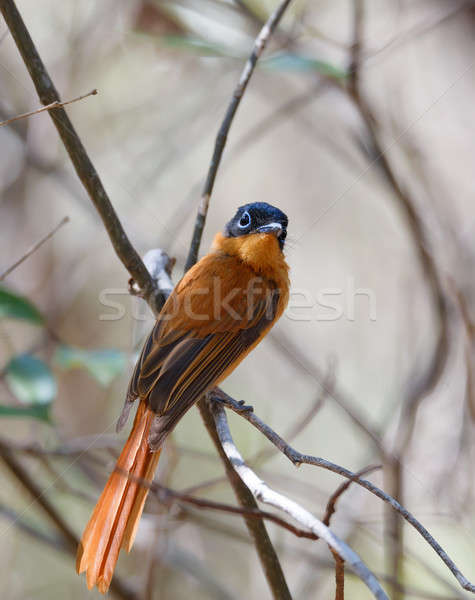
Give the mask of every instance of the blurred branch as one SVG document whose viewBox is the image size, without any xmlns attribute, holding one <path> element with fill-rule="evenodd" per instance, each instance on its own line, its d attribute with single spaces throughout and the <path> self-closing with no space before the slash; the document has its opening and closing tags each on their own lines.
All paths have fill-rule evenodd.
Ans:
<svg viewBox="0 0 475 600">
<path fill-rule="evenodd" d="M 361 86 L 361 51 L 363 42 L 364 12 L 365 7 L 364 0 L 353 0 L 353 40 L 350 57 L 350 75 L 348 93 L 366 128 L 371 146 L 376 157 L 375 162 L 380 168 L 397 201 L 404 218 L 406 226 L 415 246 L 422 273 L 426 280 L 438 321 L 438 337 L 432 357 L 424 373 L 411 386 L 403 403 L 393 449 L 394 456 L 387 455 L 385 476 L 392 494 L 402 502 L 404 493 L 403 484 L 402 460 L 411 440 L 415 424 L 415 420 L 420 403 L 434 389 L 442 374 L 448 355 L 448 321 L 446 297 L 436 262 L 431 252 L 424 222 L 410 193 L 401 186 L 380 140 L 380 127 Z M 389 512 L 387 530 L 389 534 L 387 546 L 394 580 L 398 580 L 401 574 L 403 558 L 402 553 L 402 523 L 395 513 Z M 394 588 L 395 600 L 402 598 L 401 593 Z"/>
<path fill-rule="evenodd" d="M 0 441 L 0 457 L 10 472 L 29 494 L 32 498 L 34 503 L 38 503 L 49 518 L 61 533 L 65 544 L 69 553 L 75 557 L 79 540 L 67 522 L 48 499 L 45 495 L 45 493 L 31 476 L 21 463 L 15 457 L 10 448 Z M 111 583 L 111 589 L 117 597 L 127 600 L 136 600 L 137 596 L 120 578 L 114 576 Z M 12 524 L 16 524 L 13 519 Z"/>
<path fill-rule="evenodd" d="M 294 343 L 290 337 L 281 332 L 278 335 L 271 333 L 269 337 L 279 351 L 299 369 L 315 380 L 318 384 L 325 392 L 350 418 L 357 427 L 370 439 L 381 456 L 384 457 L 387 451 L 384 444 L 379 431 L 366 417 L 352 401 L 342 390 L 338 388 L 335 381 L 327 382 L 324 372 L 309 359 L 301 350 L 298 345 Z"/>
<path fill-rule="evenodd" d="M 77 541 L 77 537 L 68 524 L 56 510 L 55 508 L 45 496 L 45 492 L 41 489 L 20 462 L 15 457 L 9 447 L 0 440 L 0 455 L 4 463 L 9 470 L 28 492 L 32 497 L 43 509 L 62 534 L 69 545 L 75 549 Z"/>
<path fill-rule="evenodd" d="M 98 94 L 97 89 L 93 89 L 93 90 L 86 94 L 80 96 L 68 101 L 61 102 L 58 100 L 51 103 L 36 110 L 25 113 L 19 115 L 0 122 L 0 127 L 7 125 L 11 123 L 40 113 L 44 111 L 47 111 L 65 106 L 74 103 L 90 96 Z"/>
<path fill-rule="evenodd" d="M 28 31 L 16 7 L 14 0 L 0 0 L 0 9 L 26 66 L 42 103 L 46 105 L 60 103 L 49 114 L 73 163 L 75 170 L 89 195 L 101 218 L 117 255 L 138 285 L 154 312 L 158 313 L 164 301 L 162 293 L 157 289 L 142 260 L 130 242 L 117 216 L 101 180 L 67 114 L 61 106 L 61 99 L 39 55 Z"/>
<path fill-rule="evenodd" d="M 295 526 L 274 514 L 257 508 L 242 508 L 227 504 L 193 496 L 187 493 L 178 492 L 156 482 L 150 482 L 140 477 L 134 476 L 122 469 L 116 469 L 130 479 L 139 483 L 143 486 L 149 488 L 157 498 L 162 505 L 170 506 L 176 502 L 193 506 L 199 508 L 206 509 L 253 518 L 268 520 L 287 530 L 297 537 L 317 540 L 318 536 L 312 532 Z"/>
<path fill-rule="evenodd" d="M 208 211 L 210 198 L 212 193 L 217 172 L 219 167 L 229 131 L 235 115 L 256 65 L 270 38 L 292 0 L 282 0 L 262 28 L 255 41 L 252 52 L 244 67 L 237 86 L 234 91 L 223 121 L 218 132 L 211 162 L 202 194 L 197 214 L 188 256 L 186 261 L 185 270 L 189 269 L 197 260 L 202 237 Z"/>
<path fill-rule="evenodd" d="M 294 424 L 284 435 L 285 439 L 291 441 L 295 439 L 312 421 L 324 405 L 326 399 L 328 395 L 327 387 L 324 387 L 314 400 L 309 408 Z M 278 452 L 276 448 L 269 447 L 260 451 L 248 461 L 251 464 L 256 463 L 269 458 Z M 331 371 L 326 382 L 328 389 L 332 387 L 333 374 Z"/>
<path fill-rule="evenodd" d="M 381 47 L 365 51 L 364 59 L 366 60 L 381 56 L 390 50 L 392 51 L 406 44 L 411 41 L 420 40 L 423 35 L 433 31 L 438 27 L 463 11 L 473 9 L 473 2 L 470 0 L 463 0 L 458 5 L 454 2 L 450 2 L 448 10 L 441 12 L 430 19 L 425 18 L 422 22 L 417 24 L 404 32 L 398 33 L 391 39 Z"/>
<path fill-rule="evenodd" d="M 305 464 L 317 466 L 335 473 L 353 481 L 379 498 L 389 505 L 407 521 L 410 525 L 416 529 L 425 540 L 433 549 L 453 574 L 463 589 L 475 593 L 475 586 L 461 572 L 439 543 L 435 540 L 424 526 L 405 508 L 394 498 L 367 480 L 360 477 L 348 469 L 319 457 L 303 454 L 292 447 L 250 410 L 243 411 L 241 405 L 228 396 L 229 401 L 224 399 L 221 389 L 217 395 L 211 396 L 244 418 L 255 427 L 289 459 L 294 465 L 299 466 Z"/>
<path fill-rule="evenodd" d="M 21 517 L 18 513 L 6 506 L 0 503 L 0 515 L 9 520 L 12 525 L 22 532 L 25 533 L 36 540 L 48 545 L 60 552 L 69 551 L 69 547 L 63 536 L 53 536 L 45 533 L 32 525 L 21 519 Z"/>
<path fill-rule="evenodd" d="M 421 398 L 429 393 L 435 386 L 439 379 L 446 361 L 448 348 L 448 336 L 447 305 L 445 293 L 435 260 L 429 249 L 430 244 L 426 234 L 424 222 L 417 209 L 416 204 L 409 194 L 405 192 L 399 183 L 385 152 L 379 140 L 379 126 L 370 106 L 361 90 L 361 81 L 359 69 L 363 22 L 363 0 L 354 0 L 354 40 L 351 60 L 352 72 L 350 80 L 349 93 L 367 129 L 373 147 L 377 155 L 377 162 L 385 176 L 388 183 L 392 189 L 405 218 L 407 227 L 414 242 L 423 273 L 426 278 L 433 300 L 439 322 L 439 336 L 435 351 L 430 364 L 425 374 L 413 388 L 407 402 L 405 410 L 411 412 L 415 411 Z"/>
<path fill-rule="evenodd" d="M 33 245 L 30 249 L 26 251 L 24 255 L 4 271 L 0 275 L 0 281 L 1 281 L 42 246 L 46 241 L 53 237 L 56 232 L 64 225 L 70 221 L 69 217 L 66 216 L 46 235 Z"/>
<path fill-rule="evenodd" d="M 288 514 L 300 524 L 306 527 L 322 539 L 345 561 L 349 564 L 371 591 L 375 597 L 382 600 L 388 598 L 374 575 L 366 566 L 359 557 L 348 545 L 333 534 L 327 526 L 302 507 L 292 500 L 276 492 L 260 479 L 255 474 L 247 465 L 237 449 L 231 436 L 224 409 L 217 402 L 211 402 L 211 411 L 216 425 L 216 429 L 222 446 L 232 466 L 239 476 L 245 483 L 248 489 L 252 491 L 254 497 L 264 503 L 269 504 Z"/>
</svg>

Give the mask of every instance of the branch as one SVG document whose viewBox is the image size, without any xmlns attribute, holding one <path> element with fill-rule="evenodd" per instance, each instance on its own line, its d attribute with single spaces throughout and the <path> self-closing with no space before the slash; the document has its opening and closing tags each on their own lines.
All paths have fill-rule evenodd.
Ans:
<svg viewBox="0 0 475 600">
<path fill-rule="evenodd" d="M 10 472 L 29 494 L 32 498 L 34 503 L 38 503 L 49 518 L 61 533 L 66 547 L 69 553 L 75 557 L 79 541 L 69 524 L 61 515 L 45 495 L 46 490 L 42 490 L 28 472 L 4 443 L 0 441 L 0 455 L 5 465 Z M 114 576 L 111 583 L 111 589 L 117 597 L 127 600 L 138 600 L 136 595 L 119 577 Z M 21 518 L 21 514 L 15 518 Z M 15 524 L 16 520 L 12 522 Z"/>
<path fill-rule="evenodd" d="M 232 399 L 227 406 L 249 422 L 264 435 L 296 466 L 304 464 L 316 466 L 335 473 L 352 481 L 369 491 L 389 505 L 407 521 L 410 525 L 416 529 L 442 560 L 453 574 L 463 589 L 475 593 L 475 586 L 461 572 L 445 551 L 422 524 L 407 510 L 399 502 L 369 481 L 360 477 L 355 473 L 346 468 L 319 457 L 303 454 L 292 447 L 267 425 L 253 412 L 243 411 L 239 403 Z M 222 402 L 221 391 L 217 397 L 218 403 Z"/>
<path fill-rule="evenodd" d="M 25 252 L 25 254 L 9 267 L 2 273 L 0 275 L 0 282 L 35 252 L 48 240 L 64 225 L 70 221 L 69 217 L 66 216 L 46 235 L 33 245 L 30 249 Z"/>
<path fill-rule="evenodd" d="M 332 515 L 336 512 L 336 504 L 341 495 L 347 490 L 356 479 L 363 475 L 371 472 L 377 469 L 382 468 L 379 465 L 366 467 L 357 472 L 354 478 L 342 483 L 332 495 L 329 499 L 327 505 L 325 515 L 322 521 L 325 525 L 329 526 Z M 335 564 L 335 583 L 336 587 L 335 600 L 344 600 L 344 582 L 345 568 L 343 559 L 331 548 Z"/>
<path fill-rule="evenodd" d="M 448 311 L 446 298 L 436 262 L 431 253 L 424 222 L 410 193 L 400 185 L 392 166 L 380 141 L 379 125 L 362 90 L 360 73 L 364 20 L 364 0 L 353 0 L 353 43 L 351 48 L 349 97 L 358 111 L 368 133 L 370 142 L 376 157 L 375 161 L 392 190 L 402 212 L 409 233 L 412 238 L 423 275 L 427 282 L 437 316 L 439 329 L 437 342 L 429 363 L 424 373 L 412 384 L 403 403 L 394 443 L 394 456 L 386 455 L 387 468 L 385 472 L 392 494 L 402 501 L 404 494 L 404 483 L 402 469 L 402 458 L 408 447 L 413 433 L 417 411 L 422 401 L 435 387 L 440 379 L 447 360 L 448 350 Z M 390 513 L 387 528 L 388 549 L 392 566 L 393 578 L 397 580 L 401 571 L 403 559 L 402 555 L 403 541 L 402 524 L 395 513 Z M 399 592 L 395 589 L 395 600 L 402 598 Z"/>
<path fill-rule="evenodd" d="M 366 127 L 376 155 L 376 160 L 392 190 L 405 218 L 407 227 L 414 243 L 422 271 L 427 281 L 439 322 L 439 336 L 436 348 L 430 364 L 426 372 L 413 388 L 406 404 L 405 410 L 412 413 L 416 410 L 421 399 L 425 396 L 434 388 L 440 377 L 447 359 L 448 343 L 448 311 L 446 297 L 437 265 L 429 249 L 430 245 L 427 238 L 425 226 L 414 201 L 409 194 L 403 190 L 386 155 L 386 151 L 379 140 L 379 128 L 370 106 L 363 94 L 361 88 L 361 80 L 359 71 L 363 20 L 363 0 L 354 0 L 354 38 L 351 62 L 352 67 L 351 84 L 349 88 L 349 94 Z M 398 433 L 399 438 L 408 437 L 401 427 Z"/>
<path fill-rule="evenodd" d="M 67 150 L 81 180 L 100 215 L 116 252 L 122 262 L 131 275 L 133 280 L 130 287 L 147 301 L 154 312 L 158 313 L 172 285 L 162 291 L 150 275 L 146 267 L 127 237 L 97 174 L 83 146 L 63 108 L 56 108 L 50 115 Z M 12 0 L 0 0 L 0 8 L 32 78 L 41 100 L 46 104 L 60 100 L 58 94 L 39 56 L 27 30 Z M 290 594 L 276 554 L 262 520 L 253 519 L 248 517 L 246 522 L 255 542 L 258 553 L 274 597 L 280 600 L 290 600 Z M 258 508 L 251 494 L 238 478 L 231 475 L 234 471 L 230 468 L 227 473 L 242 506 L 249 508 Z M 211 417 L 208 421 L 208 429 L 213 437 L 213 422 Z M 201 415 L 205 418 L 207 408 L 203 406 Z M 282 14 L 289 0 L 282 7 Z M 219 444 L 217 436 L 214 443 Z"/>
<path fill-rule="evenodd" d="M 68 101 L 61 102 L 55 101 L 47 105 L 33 111 L 27 112 L 0 122 L 0 127 L 4 126 L 16 121 L 41 113 L 41 112 L 62 107 L 74 103 L 90 96 L 98 93 L 97 89 L 94 89 L 86 94 L 85 94 Z"/>
<path fill-rule="evenodd" d="M 139 255 L 130 242 L 117 216 L 105 189 L 80 139 L 63 107 L 59 106 L 61 99 L 36 49 L 28 31 L 16 7 L 14 0 L 0 0 L 0 9 L 26 66 L 42 103 L 48 105 L 59 103 L 49 114 L 73 163 L 74 167 L 90 198 L 97 210 L 109 235 L 116 254 L 134 279 L 154 312 L 158 313 L 164 301 L 163 295 L 156 287 Z"/>
<path fill-rule="evenodd" d="M 323 523 L 328 526 L 330 525 L 330 521 L 332 516 L 336 510 L 336 504 L 338 500 L 343 493 L 348 490 L 352 483 L 354 482 L 362 476 L 370 473 L 381 468 L 381 465 L 373 465 L 366 467 L 355 473 L 353 477 L 347 481 L 342 483 L 336 490 L 328 500 L 325 515 L 323 519 Z"/>
<path fill-rule="evenodd" d="M 288 514 L 300 524 L 307 528 L 325 541 L 343 560 L 349 564 L 371 591 L 376 598 L 382 600 L 388 600 L 387 596 L 374 575 L 366 566 L 359 557 L 348 545 L 333 534 L 327 526 L 294 501 L 276 492 L 260 479 L 255 474 L 247 465 L 237 449 L 231 436 L 224 409 L 217 402 L 211 402 L 211 409 L 220 441 L 228 458 L 234 469 L 245 483 L 247 488 L 251 490 L 255 498 Z"/>
<path fill-rule="evenodd" d="M 283 519 L 272 513 L 258 509 L 248 508 L 242 508 L 228 504 L 197 497 L 184 492 L 177 492 L 157 482 L 151 482 L 141 477 L 135 476 L 127 471 L 116 467 L 116 471 L 144 487 L 148 488 L 156 497 L 161 504 L 169 507 L 177 502 L 201 508 L 254 518 L 268 520 L 287 530 L 297 537 L 317 540 L 319 537 L 310 531 L 296 527 Z"/>
<path fill-rule="evenodd" d="M 380 433 L 376 427 L 370 423 L 365 416 L 345 393 L 337 386 L 335 381 L 327 382 L 327 378 L 322 370 L 310 360 L 292 340 L 292 339 L 281 332 L 278 336 L 272 333 L 268 337 L 274 344 L 275 348 L 289 360 L 293 362 L 295 366 L 314 379 L 316 382 L 325 392 L 351 419 L 358 428 L 370 439 L 381 456 L 385 456 L 387 451 Z"/>
<path fill-rule="evenodd" d="M 196 263 L 214 183 L 232 122 L 256 65 L 258 60 L 274 30 L 283 16 L 291 0 L 282 0 L 263 27 L 255 41 L 251 55 L 246 63 L 237 86 L 234 92 L 216 139 L 214 151 L 197 213 L 194 230 L 185 267 L 185 272 Z M 291 598 L 285 578 L 276 553 L 271 542 L 262 520 L 253 520 L 248 517 L 244 520 L 255 543 L 258 554 L 274 598 Z M 201 399 L 198 404 L 201 415 L 207 429 L 225 466 L 227 476 L 242 507 L 256 509 L 257 505 L 251 493 L 232 468 L 219 440 L 211 413 L 205 399 Z"/>
<path fill-rule="evenodd" d="M 274 598 L 291 600 L 291 596 L 278 558 L 262 519 L 254 519 L 249 517 L 244 517 L 249 532 L 253 540 L 268 583 Z M 220 440 L 211 409 L 204 398 L 197 403 L 204 423 L 220 457 L 223 461 L 228 479 L 241 506 L 245 509 L 258 509 L 256 501 L 248 487 L 237 474 Z"/>
<path fill-rule="evenodd" d="M 188 256 L 186 262 L 185 271 L 194 265 L 197 260 L 203 232 L 208 211 L 210 198 L 212 193 L 217 172 L 219 167 L 229 131 L 235 115 L 256 65 L 270 38 L 292 0 L 282 0 L 262 28 L 254 43 L 252 52 L 244 67 L 237 85 L 234 91 L 223 121 L 218 132 L 212 157 L 197 214 Z"/>
</svg>

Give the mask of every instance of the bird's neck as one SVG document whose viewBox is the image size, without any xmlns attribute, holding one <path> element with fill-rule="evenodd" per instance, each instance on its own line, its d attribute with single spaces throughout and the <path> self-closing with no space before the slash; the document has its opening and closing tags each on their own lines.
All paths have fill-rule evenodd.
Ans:
<svg viewBox="0 0 475 600">
<path fill-rule="evenodd" d="M 254 234 L 236 237 L 225 237 L 223 234 L 219 233 L 215 236 L 212 248 L 213 251 L 236 257 L 259 275 L 275 281 L 279 288 L 285 288 L 289 286 L 288 275 L 289 269 L 279 245 L 277 238 L 272 234 Z"/>
</svg>

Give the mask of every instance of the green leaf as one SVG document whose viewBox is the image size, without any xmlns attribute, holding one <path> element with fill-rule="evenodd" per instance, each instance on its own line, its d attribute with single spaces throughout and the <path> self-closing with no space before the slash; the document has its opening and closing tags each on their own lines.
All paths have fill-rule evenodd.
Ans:
<svg viewBox="0 0 475 600">
<path fill-rule="evenodd" d="M 12 318 L 26 320 L 35 324 L 43 324 L 43 317 L 30 301 L 24 297 L 15 294 L 8 290 L 4 287 L 0 285 L 0 318 Z"/>
<path fill-rule="evenodd" d="M 20 418 L 29 417 L 50 423 L 51 419 L 50 412 L 51 404 L 33 404 L 28 406 L 10 406 L 0 405 L 0 417 L 18 417 Z"/>
<path fill-rule="evenodd" d="M 347 72 L 326 62 L 302 55 L 298 55 L 292 53 L 282 52 L 261 61 L 261 66 L 269 69 L 291 71 L 308 72 L 312 72 L 316 71 L 324 75 L 338 79 L 343 79 L 347 77 Z"/>
<path fill-rule="evenodd" d="M 106 386 L 110 384 L 115 377 L 123 371 L 126 363 L 125 354 L 117 350 L 110 349 L 96 350 L 85 350 L 64 345 L 60 345 L 55 352 L 55 361 L 62 369 L 70 369 L 81 368 L 87 370 L 101 385 Z"/>
<path fill-rule="evenodd" d="M 160 39 L 167 46 L 191 52 L 195 54 L 207 56 L 222 56 L 237 58 L 237 56 L 231 52 L 224 46 L 206 41 L 200 38 L 188 35 L 163 35 Z"/>
<path fill-rule="evenodd" d="M 50 369 L 43 361 L 29 354 L 23 354 L 15 357 L 9 362 L 5 369 L 4 375 L 5 381 L 12 393 L 17 397 L 19 401 L 26 405 L 49 405 L 55 397 L 57 393 L 57 387 L 55 379 Z"/>
</svg>

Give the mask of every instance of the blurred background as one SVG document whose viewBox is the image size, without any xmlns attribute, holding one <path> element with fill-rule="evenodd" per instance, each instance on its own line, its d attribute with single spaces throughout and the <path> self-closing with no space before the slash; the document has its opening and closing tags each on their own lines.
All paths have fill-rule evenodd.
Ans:
<svg viewBox="0 0 475 600">
<path fill-rule="evenodd" d="M 279 206 L 289 217 L 288 261 L 291 267 L 292 293 L 288 311 L 267 339 L 222 386 L 228 393 L 253 405 L 257 414 L 302 452 L 324 457 L 355 471 L 373 463 L 384 467 L 368 477 L 400 500 L 429 529 L 469 579 L 475 580 L 474 427 L 475 211 L 473 207 L 475 2 L 448 0 L 294 0 L 257 67 L 232 127 L 210 206 L 201 252 L 206 252 L 214 235 L 243 203 L 263 200 Z M 117 436 L 114 429 L 135 359 L 153 319 L 144 302 L 127 294 L 128 274 L 115 256 L 105 230 L 77 177 L 47 113 L 0 127 L 0 455 L 0 577 L 3 598 L 98 598 L 75 573 L 69 536 L 81 533 L 127 433 Z M 100 92 L 66 108 L 137 251 L 160 247 L 177 259 L 173 279 L 181 277 L 201 192 L 219 126 L 255 37 L 277 2 L 273 0 L 62 0 L 18 0 L 18 8 L 64 101 L 96 89 Z M 117 572 L 125 587 L 110 591 L 112 597 L 154 599 L 271 597 L 242 518 L 183 506 L 164 507 L 150 497 L 132 554 L 120 556 Z M 354 485 L 341 499 L 331 524 L 379 577 L 391 598 L 466 598 L 451 573 L 418 534 L 400 522 L 366 491 Z M 175 489 L 230 503 L 236 502 L 196 408 L 191 409 L 168 441 L 157 480 Z M 231 429 L 240 451 L 264 480 L 320 517 L 341 478 L 313 467 L 295 468 L 240 417 L 229 414 Z M 324 543 L 299 539 L 269 523 L 269 527 L 294 599 L 335 597 L 333 559 Z M 0 121 L 41 106 L 4 20 L 0 20 Z M 5 275 L 7 269 L 66 216 L 70 220 L 19 266 Z M 358 600 L 370 597 L 369 591 L 347 570 L 345 597 Z"/>
</svg>

